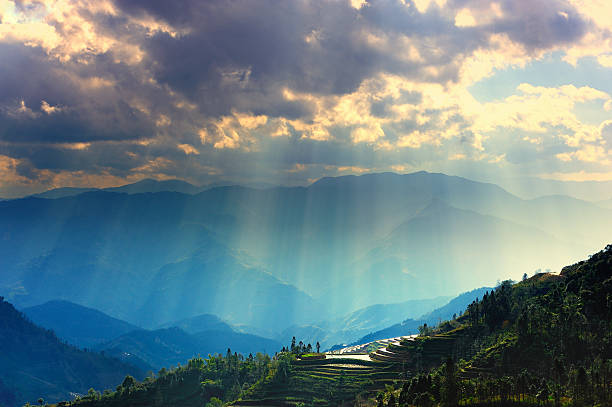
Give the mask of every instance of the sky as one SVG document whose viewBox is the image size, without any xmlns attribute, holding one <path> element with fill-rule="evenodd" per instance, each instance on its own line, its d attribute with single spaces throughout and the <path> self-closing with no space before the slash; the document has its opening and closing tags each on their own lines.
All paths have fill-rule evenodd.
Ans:
<svg viewBox="0 0 612 407">
<path fill-rule="evenodd" d="M 582 181 L 612 181 L 612 3 L 606 0 L 204 0 L 0 0 L 0 197 L 13 197 L 57 187 L 111 187 L 143 179 L 181 179 L 200 185 L 221 181 L 304 185 L 321 177 L 384 171 L 407 172 L 427 170 L 494 182 L 508 177 Z"/>
</svg>

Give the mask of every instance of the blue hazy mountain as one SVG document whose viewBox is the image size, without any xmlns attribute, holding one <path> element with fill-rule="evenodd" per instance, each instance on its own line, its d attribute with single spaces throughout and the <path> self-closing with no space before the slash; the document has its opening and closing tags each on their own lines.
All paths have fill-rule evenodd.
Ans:
<svg viewBox="0 0 612 407">
<path fill-rule="evenodd" d="M 461 294 L 449 301 L 447 304 L 432 311 L 424 314 L 416 319 L 427 322 L 429 326 L 434 326 L 442 321 L 451 320 L 454 314 L 462 314 L 473 301 L 478 299 L 479 300 L 489 291 L 494 289 L 491 287 L 481 287 Z"/>
<path fill-rule="evenodd" d="M 164 180 L 144 179 L 137 182 L 116 187 L 102 188 L 88 188 L 68 187 L 56 188 L 32 195 L 34 197 L 49 199 L 55 199 L 79 195 L 86 192 L 99 191 L 105 191 L 132 194 L 162 192 L 178 192 L 188 194 L 194 194 L 202 191 L 202 188 L 181 180 Z"/>
<path fill-rule="evenodd" d="M 156 330 L 143 330 L 133 331 L 98 346 L 105 354 L 128 360 L 134 356 L 156 369 L 184 364 L 191 358 L 200 355 L 204 357 L 210 354 L 220 353 L 225 354 L 228 348 L 243 355 L 254 354 L 258 352 L 275 354 L 282 347 L 279 342 L 249 334 L 238 333 L 231 330 L 209 330 L 193 333 L 188 333 L 176 327 Z"/>
<path fill-rule="evenodd" d="M 215 315 L 209 314 L 203 314 L 192 317 L 163 324 L 159 328 L 161 329 L 173 327 L 179 328 L 188 333 L 195 333 L 205 331 L 211 331 L 230 332 L 234 329 L 228 324 Z"/>
<path fill-rule="evenodd" d="M 187 194 L 194 194 L 200 192 L 201 188 L 185 181 L 173 179 L 171 180 L 163 180 L 145 179 L 134 183 L 116 187 L 105 188 L 104 190 L 110 192 L 117 192 L 131 194 L 162 192 L 177 192 Z"/>
<path fill-rule="evenodd" d="M 322 311 L 322 307 L 309 296 L 291 285 L 283 283 L 273 276 L 257 268 L 243 263 L 240 258 L 219 249 L 206 250 L 186 260 L 166 265 L 161 268 L 149 285 L 148 294 L 141 308 L 137 309 L 136 319 L 143 322 L 144 326 L 154 326 L 172 321 L 179 315 L 194 316 L 199 314 L 202 310 L 217 315 L 234 324 L 248 324 L 278 330 L 291 324 L 295 321 L 313 321 Z"/>
<path fill-rule="evenodd" d="M 97 310 L 67 301 L 55 300 L 39 305 L 23 309 L 22 312 L 33 322 L 38 325 L 51 330 L 60 338 L 78 347 L 91 349 L 96 345 L 140 328 L 121 320 L 109 316 Z"/>
<path fill-rule="evenodd" d="M 101 188 L 73 187 L 65 187 L 55 188 L 42 192 L 30 195 L 30 197 L 35 197 L 49 199 L 55 199 L 79 195 L 86 192 L 101 191 L 114 192 L 132 194 L 162 192 L 177 192 L 187 194 L 196 194 L 205 190 L 219 187 L 236 186 L 235 182 L 218 182 L 207 184 L 203 186 L 197 186 L 182 180 L 174 179 L 164 180 L 144 179 L 136 182 L 116 187 Z M 258 189 L 267 189 L 276 187 L 277 185 L 269 183 L 260 182 L 254 183 L 239 184 L 243 186 Z M 0 201 L 5 200 L 0 197 Z"/>
<path fill-rule="evenodd" d="M 235 332 L 230 325 L 214 315 L 205 314 L 169 323 L 156 330 L 144 330 L 128 323 L 109 316 L 97 310 L 65 301 L 56 300 L 22 310 L 24 315 L 39 326 L 52 330 L 59 338 L 77 346 L 102 351 L 107 355 L 113 356 L 139 368 L 144 371 L 184 363 L 193 356 L 225 352 L 228 347 L 245 354 L 267 351 L 273 353 L 281 349 L 279 342 L 254 335 Z"/>
<path fill-rule="evenodd" d="M 455 208 L 438 199 L 434 200 L 408 220 L 402 223 L 364 255 L 356 259 L 352 266 L 354 277 L 335 285 L 331 285 L 323 295 L 330 296 L 339 289 L 348 294 L 350 305 L 363 306 L 371 303 L 384 292 L 386 300 L 397 301 L 407 297 L 416 298 L 428 292 L 449 292 L 452 284 L 469 282 L 472 287 L 480 282 L 493 282 L 499 276 L 512 277 L 518 270 L 532 272 L 534 268 L 532 261 L 538 258 L 555 259 L 555 265 L 566 260 L 571 253 L 576 253 L 575 247 L 537 229 L 472 211 Z M 516 256 L 516 242 L 520 242 L 521 256 Z M 491 264 L 495 264 L 495 270 L 491 270 Z"/>
<path fill-rule="evenodd" d="M 30 264 L 23 273 L 23 283 L 29 290 L 28 299 L 44 299 L 49 296 L 71 299 L 95 307 L 144 327 L 154 327 L 181 319 L 193 317 L 205 313 L 217 314 L 231 323 L 264 326 L 277 330 L 296 322 L 312 321 L 322 309 L 311 297 L 291 285 L 282 282 L 268 273 L 247 263 L 248 260 L 231 251 L 208 235 L 207 245 L 195 251 L 185 260 L 167 264 L 149 275 L 136 264 L 131 268 L 127 261 L 122 264 L 119 258 L 113 261 L 93 263 L 91 259 L 97 256 L 90 251 L 66 250 L 56 249 L 49 255 Z M 144 273 L 139 276 L 130 275 L 130 271 L 135 274 Z"/>
<path fill-rule="evenodd" d="M 604 200 L 610 199 L 612 188 L 612 181 L 563 181 L 547 179 L 533 178 L 522 178 L 520 181 L 516 179 L 510 179 L 500 180 L 500 185 L 510 192 L 525 199 L 534 199 L 542 196 L 557 195 L 561 195 L 568 196 L 592 202 L 596 202 Z"/>
<path fill-rule="evenodd" d="M 67 187 L 62 187 L 60 188 L 56 188 L 32 195 L 32 197 L 42 198 L 47 199 L 56 199 L 61 198 L 78 195 L 86 192 L 90 192 L 100 190 L 97 188 L 89 188 Z"/>
<path fill-rule="evenodd" d="M 107 357 L 95 352 L 86 352 L 60 341 L 53 332 L 35 325 L 29 321 L 9 303 L 0 296 L 0 398 L 0 404 L 12 407 L 22 405 L 27 401 L 35 404 L 39 396 L 48 402 L 55 402 L 72 398 L 71 394 L 78 393 L 84 394 L 92 387 L 97 390 L 114 389 L 129 374 L 141 379 L 145 375 L 142 371 L 117 359 Z"/>
<path fill-rule="evenodd" d="M 414 300 L 405 301 L 400 303 L 384 304 L 375 304 L 327 321 L 321 321 L 314 324 L 290 326 L 278 335 L 276 339 L 285 344 L 289 343 L 294 335 L 307 343 L 314 343 L 319 342 L 323 348 L 339 343 L 350 343 L 367 334 L 387 327 L 409 318 L 417 318 L 424 314 L 440 307 L 448 302 L 451 297 L 437 297 L 432 299 Z"/>
<path fill-rule="evenodd" d="M 235 186 L 212 188 L 193 195 L 176 192 L 134 194 L 94 191 L 57 199 L 28 198 L 0 202 L 0 292 L 23 308 L 59 298 L 87 305 L 134 324 L 149 328 L 210 312 L 234 325 L 268 328 L 270 323 L 278 333 L 289 326 L 330 320 L 370 305 L 449 295 L 500 279 L 521 277 L 522 273 L 568 264 L 604 245 L 612 226 L 612 211 L 588 202 L 558 197 L 522 200 L 497 186 L 444 175 L 421 172 L 402 175 L 387 173 L 322 179 L 307 187 L 257 189 Z"/>
<path fill-rule="evenodd" d="M 432 327 L 438 325 L 440 322 L 452 319 L 455 314 L 458 315 L 466 310 L 468 305 L 477 299 L 481 299 L 486 292 L 493 289 L 489 287 L 482 287 L 461 294 L 454 298 L 445 305 L 421 316 L 417 318 L 409 318 L 403 321 L 370 333 L 352 342 L 347 342 L 352 345 L 362 344 L 382 339 L 417 334 L 419 327 L 425 324 Z M 333 349 L 344 346 L 346 342 L 342 345 L 333 346 Z"/>
</svg>

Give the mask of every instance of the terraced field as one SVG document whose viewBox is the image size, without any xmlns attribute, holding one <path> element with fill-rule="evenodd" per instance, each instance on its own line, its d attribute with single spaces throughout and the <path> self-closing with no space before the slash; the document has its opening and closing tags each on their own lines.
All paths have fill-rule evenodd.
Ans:
<svg viewBox="0 0 612 407">
<path fill-rule="evenodd" d="M 378 348 L 370 354 L 340 353 L 332 354 L 321 360 L 299 360 L 292 362 L 287 381 L 283 383 L 264 382 L 246 398 L 235 403 L 236 406 L 266 405 L 271 406 L 292 406 L 301 403 L 322 406 L 337 405 L 343 401 L 353 400 L 358 395 L 372 398 L 379 390 L 384 390 L 386 384 L 399 384 L 403 381 L 411 378 L 413 373 L 426 367 L 439 365 L 447 356 L 457 356 L 456 351 L 457 345 L 466 335 L 462 330 L 456 330 L 447 333 L 423 338 L 410 337 L 394 338 L 385 341 L 386 346 Z M 350 349 L 354 352 L 368 347 L 357 349 Z"/>
<path fill-rule="evenodd" d="M 372 396 L 378 391 L 384 389 L 386 384 L 390 384 L 403 380 L 402 372 L 398 369 L 398 365 L 352 357 L 332 357 L 321 360 L 307 361 L 296 361 L 292 363 L 290 376 L 286 383 L 266 383 L 247 399 L 236 402 L 234 406 L 293 406 L 301 402 L 320 406 L 337 405 L 343 401 L 353 400 L 357 394 Z"/>
<path fill-rule="evenodd" d="M 422 337 L 410 337 L 389 343 L 386 347 L 378 349 L 370 354 L 371 358 L 380 362 L 393 363 L 401 363 L 407 366 L 411 369 L 422 369 L 439 365 L 448 356 L 467 359 L 472 355 L 467 352 L 464 344 L 470 340 L 470 336 L 466 329 L 462 327 L 449 332 L 432 336 Z"/>
</svg>

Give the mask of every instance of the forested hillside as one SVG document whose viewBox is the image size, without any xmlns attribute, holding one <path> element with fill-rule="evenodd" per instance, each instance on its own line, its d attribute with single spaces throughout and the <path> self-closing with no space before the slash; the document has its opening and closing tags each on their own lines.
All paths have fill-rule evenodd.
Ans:
<svg viewBox="0 0 612 407">
<path fill-rule="evenodd" d="M 23 313 L 34 323 L 45 328 L 53 330 L 57 336 L 78 347 L 90 349 L 99 344 L 140 328 L 128 323 L 109 316 L 97 310 L 66 301 L 56 300 L 39 305 L 22 309 Z"/>
<path fill-rule="evenodd" d="M 59 341 L 53 332 L 39 327 L 29 321 L 9 303 L 0 296 L 0 405 L 9 407 L 21 405 L 26 401 L 35 402 L 40 398 L 51 401 L 71 398 L 75 394 L 84 394 L 91 388 L 101 390 L 115 387 L 128 374 L 140 378 L 144 377 L 144 373 L 137 368 L 95 352 L 86 352 Z"/>
<path fill-rule="evenodd" d="M 564 268 L 560 275 L 541 273 L 517 283 L 506 281 L 469 305 L 465 313 L 432 329 L 421 325 L 421 336 L 394 343 L 367 356 L 342 356 L 337 358 L 314 353 L 304 344 L 293 343 L 271 359 L 233 354 L 228 350 L 227 355 L 193 360 L 186 366 L 158 372 L 158 378 L 139 383 L 128 377 L 116 392 L 101 395 L 94 392 L 76 403 L 82 406 L 217 406 L 227 403 L 234 405 L 336 405 L 347 402 L 363 405 L 404 406 L 465 405 L 469 406 L 544 405 L 610 405 L 612 389 L 612 246 L 607 246 L 604 250 L 579 263 Z"/>
<path fill-rule="evenodd" d="M 400 405 L 430 405 L 434 403 L 477 405 L 484 403 L 538 405 L 612 405 L 612 245 L 587 260 L 564 268 L 560 275 L 542 273 L 514 285 L 506 282 L 469 306 L 465 314 L 457 319 L 446 322 L 413 343 L 402 343 L 401 347 L 389 350 L 396 357 L 404 352 L 417 364 L 421 364 L 422 373 L 382 396 L 387 400 L 397 397 Z M 441 358 L 447 359 L 442 366 L 437 367 Z"/>
</svg>

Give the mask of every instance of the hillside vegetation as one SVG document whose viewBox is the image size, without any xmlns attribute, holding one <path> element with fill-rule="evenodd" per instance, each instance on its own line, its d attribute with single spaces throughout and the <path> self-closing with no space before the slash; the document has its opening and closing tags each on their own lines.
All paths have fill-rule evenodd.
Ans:
<svg viewBox="0 0 612 407">
<path fill-rule="evenodd" d="M 129 374 L 141 378 L 145 374 L 137 368 L 113 358 L 106 357 L 98 353 L 83 351 L 60 341 L 53 332 L 37 326 L 29 321 L 9 303 L 0 296 L 0 405 L 10 407 L 20 405 L 27 401 L 35 401 L 41 397 L 45 400 L 58 400 L 71 398 L 73 394 L 86 393 L 89 388 L 102 389 L 113 387 Z"/>
<path fill-rule="evenodd" d="M 188 366 L 159 371 L 157 379 L 150 378 L 139 384 L 128 377 L 116 391 L 99 394 L 94 392 L 74 403 L 83 406 L 180 406 L 261 405 L 286 406 L 356 404 L 360 405 L 401 406 L 467 405 L 471 406 L 540 405 L 592 405 L 609 406 L 612 402 L 612 246 L 607 246 L 604 250 L 579 263 L 564 268 L 560 275 L 541 273 L 517 283 L 506 281 L 469 305 L 465 313 L 432 329 L 424 325 L 420 327 L 421 336 L 393 343 L 371 354 L 369 361 L 363 356 L 324 357 L 311 351 L 309 346 L 294 343 L 271 359 L 261 355 L 245 357 L 229 352 L 224 356 L 190 360 Z"/>
<path fill-rule="evenodd" d="M 57 336 L 76 346 L 84 348 L 92 348 L 96 345 L 140 328 L 121 320 L 109 316 L 97 310 L 66 301 L 56 300 L 39 305 L 23 309 L 23 313 L 34 323 L 45 328 L 53 330 Z"/>
</svg>

